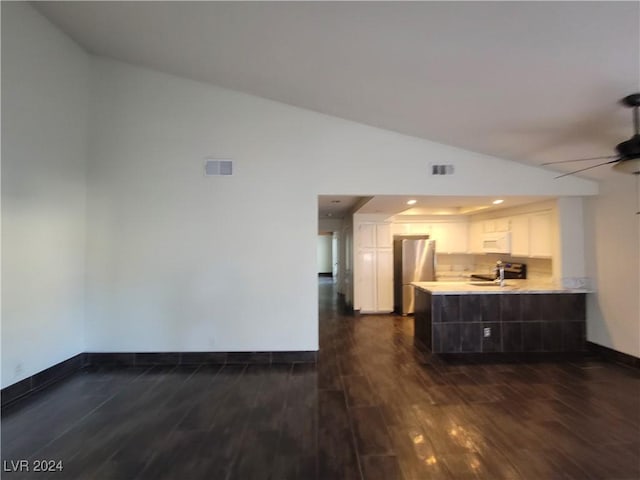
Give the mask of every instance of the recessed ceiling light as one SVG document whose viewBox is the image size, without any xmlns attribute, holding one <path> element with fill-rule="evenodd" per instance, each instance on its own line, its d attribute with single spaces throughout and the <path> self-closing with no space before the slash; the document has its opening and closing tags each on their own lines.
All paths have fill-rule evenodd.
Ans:
<svg viewBox="0 0 640 480">
<path fill-rule="evenodd" d="M 495 206 L 496 205 L 503 203 L 505 201 L 502 199 L 497 199 L 492 202 Z"/>
<path fill-rule="evenodd" d="M 406 202 L 409 205 L 413 205 L 417 203 L 417 200 L 413 199 L 410 200 Z"/>
</svg>

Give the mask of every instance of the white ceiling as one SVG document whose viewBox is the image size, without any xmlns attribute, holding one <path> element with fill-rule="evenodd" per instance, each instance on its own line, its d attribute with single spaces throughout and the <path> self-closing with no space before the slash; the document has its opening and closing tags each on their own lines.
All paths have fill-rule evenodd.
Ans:
<svg viewBox="0 0 640 480">
<path fill-rule="evenodd" d="M 616 102 L 622 97 L 640 90 L 640 2 L 206 2 L 37 2 L 36 7 L 91 53 L 242 91 L 305 108 L 503 158 L 531 164 L 613 154 L 615 145 L 631 136 L 631 113 Z M 596 179 L 611 175 L 608 166 L 587 172 Z M 559 170 L 590 165 L 582 163 L 560 166 Z"/>
</svg>

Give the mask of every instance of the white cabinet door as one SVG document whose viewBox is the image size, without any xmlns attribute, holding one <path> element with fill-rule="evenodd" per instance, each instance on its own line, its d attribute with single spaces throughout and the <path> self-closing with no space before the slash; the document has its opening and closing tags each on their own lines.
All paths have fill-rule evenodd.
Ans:
<svg viewBox="0 0 640 480">
<path fill-rule="evenodd" d="M 441 223 L 435 223 L 431 225 L 431 234 L 430 238 L 436 240 L 436 252 L 443 253 L 466 253 L 468 242 L 468 224 L 465 222 L 445 222 Z"/>
<path fill-rule="evenodd" d="M 482 242 L 483 226 L 484 228 L 483 222 L 477 221 L 469 223 L 469 253 L 483 253 Z"/>
<path fill-rule="evenodd" d="M 494 220 L 495 224 L 495 231 L 498 232 L 508 232 L 510 229 L 510 218 L 508 217 L 501 217 L 503 218 L 498 218 Z"/>
<path fill-rule="evenodd" d="M 448 251 L 451 253 L 466 253 L 468 250 L 468 233 L 469 225 L 465 222 L 448 223 L 449 236 L 448 234 Z M 436 252 L 437 250 L 437 244 L 436 246 Z"/>
<path fill-rule="evenodd" d="M 393 311 L 393 256 L 391 247 L 383 249 L 377 249 L 376 254 L 377 271 L 376 302 L 376 312 L 389 312 Z"/>
<path fill-rule="evenodd" d="M 376 244 L 376 224 L 359 224 L 357 232 L 357 246 L 361 248 L 375 248 Z"/>
<path fill-rule="evenodd" d="M 530 248 L 529 234 L 530 230 L 529 225 L 529 215 L 520 215 L 511 217 L 511 239 L 512 243 L 511 254 L 513 256 L 529 256 Z"/>
<path fill-rule="evenodd" d="M 491 219 L 483 221 L 483 229 L 484 233 L 505 232 L 509 231 L 510 226 L 508 217 L 502 217 L 500 218 Z"/>
<path fill-rule="evenodd" d="M 359 302 L 359 307 L 362 312 L 376 312 L 376 261 L 375 249 L 360 249 L 357 254 L 358 270 L 358 277 L 357 282 Z"/>
<path fill-rule="evenodd" d="M 387 223 L 366 223 L 358 225 L 357 281 L 357 302 L 362 313 L 392 312 L 393 308 L 393 271 L 391 225 Z"/>
<path fill-rule="evenodd" d="M 376 224 L 376 248 L 392 248 L 391 224 Z"/>
<path fill-rule="evenodd" d="M 447 242 L 447 229 L 440 223 L 435 223 L 426 225 L 426 230 L 428 231 L 429 239 L 436 241 L 436 251 L 445 253 L 443 249 Z"/>
<path fill-rule="evenodd" d="M 542 212 L 531 215 L 529 221 L 530 232 L 529 236 L 530 242 L 530 256 L 535 257 L 552 257 L 552 229 L 551 212 Z"/>
</svg>

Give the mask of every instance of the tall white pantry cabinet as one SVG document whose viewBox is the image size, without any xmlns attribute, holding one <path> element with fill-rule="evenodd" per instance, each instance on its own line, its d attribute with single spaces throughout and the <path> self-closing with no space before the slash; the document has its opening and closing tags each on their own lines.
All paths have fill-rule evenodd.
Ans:
<svg viewBox="0 0 640 480">
<path fill-rule="evenodd" d="M 356 262 L 355 282 L 356 288 L 354 307 L 364 313 L 388 313 L 393 311 L 393 235 L 427 235 L 431 238 L 436 240 L 436 251 L 442 253 L 466 253 L 468 249 L 468 221 L 451 221 L 409 222 L 396 223 L 365 221 L 359 222 L 354 225 L 355 234 Z"/>
<path fill-rule="evenodd" d="M 356 249 L 357 273 L 356 285 L 358 290 L 357 295 L 359 305 L 355 305 L 363 313 L 388 313 L 393 311 L 393 261 L 391 227 L 391 223 L 359 223 L 356 228 Z"/>
</svg>

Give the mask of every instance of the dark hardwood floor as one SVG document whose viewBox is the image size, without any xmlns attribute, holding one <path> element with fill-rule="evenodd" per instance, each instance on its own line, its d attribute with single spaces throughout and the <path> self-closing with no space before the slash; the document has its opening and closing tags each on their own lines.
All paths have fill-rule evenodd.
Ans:
<svg viewBox="0 0 640 480">
<path fill-rule="evenodd" d="M 637 370 L 593 361 L 516 364 L 449 364 L 419 352 L 413 345 L 412 320 L 395 316 L 344 316 L 339 313 L 330 279 L 320 279 L 320 350 L 317 364 L 200 366 L 86 370 L 20 404 L 2 411 L 2 478 L 117 479 L 305 479 L 405 479 L 528 479 L 532 480 L 587 479 L 640 479 L 640 376 Z M 63 461 L 62 473 L 10 472 L 23 458 L 32 471 L 38 460 Z"/>
</svg>

